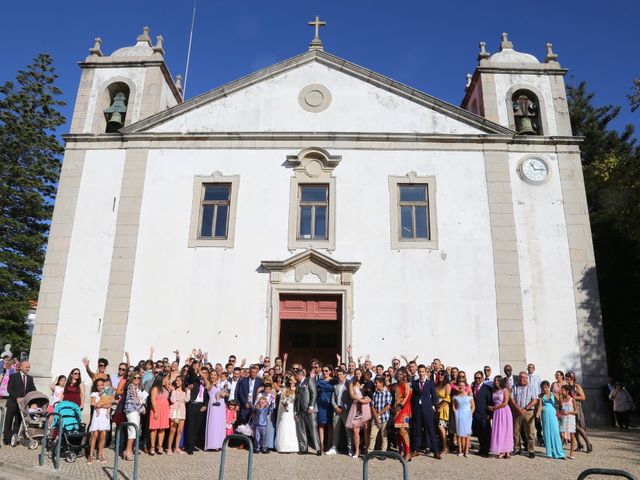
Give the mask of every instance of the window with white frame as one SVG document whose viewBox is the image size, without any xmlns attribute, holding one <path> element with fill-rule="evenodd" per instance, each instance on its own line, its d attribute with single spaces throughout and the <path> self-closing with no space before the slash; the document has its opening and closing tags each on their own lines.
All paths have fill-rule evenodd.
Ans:
<svg viewBox="0 0 640 480">
<path fill-rule="evenodd" d="M 329 184 L 299 184 L 298 199 L 298 217 L 297 240 L 304 240 L 309 239 L 314 240 L 328 240 L 329 190 Z"/>
</svg>

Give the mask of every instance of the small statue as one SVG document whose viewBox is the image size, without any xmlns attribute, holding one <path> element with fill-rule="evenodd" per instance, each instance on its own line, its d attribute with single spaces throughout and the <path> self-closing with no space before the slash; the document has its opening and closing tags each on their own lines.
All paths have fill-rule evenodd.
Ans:
<svg viewBox="0 0 640 480">
<path fill-rule="evenodd" d="M 1 355 L 2 358 L 8 357 L 12 359 L 13 355 L 10 349 L 11 347 L 11 345 L 9 344 L 5 344 L 4 349 L 4 350 Z"/>
</svg>

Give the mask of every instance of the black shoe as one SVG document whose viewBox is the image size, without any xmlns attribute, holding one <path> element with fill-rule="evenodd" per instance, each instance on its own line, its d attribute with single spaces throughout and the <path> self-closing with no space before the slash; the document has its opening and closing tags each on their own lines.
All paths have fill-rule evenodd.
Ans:
<svg viewBox="0 0 640 480">
<path fill-rule="evenodd" d="M 189 455 L 193 455 L 194 454 L 193 450 L 188 450 L 185 452 Z"/>
<path fill-rule="evenodd" d="M 264 450 L 263 449 L 261 453 L 263 454 L 267 454 L 272 453 L 267 449 Z"/>
<path fill-rule="evenodd" d="M 300 451 L 299 450 L 298 455 L 307 455 L 310 453 L 307 451 Z"/>
<path fill-rule="evenodd" d="M 315 455 L 318 456 L 322 456 L 322 452 L 318 450 L 319 451 L 316 451 Z"/>
<path fill-rule="evenodd" d="M 255 454 L 259 454 L 260 452 L 260 450 L 258 449 L 254 449 L 253 453 Z"/>
<path fill-rule="evenodd" d="M 535 458 L 535 453 L 533 452 L 529 452 L 528 455 L 529 458 L 531 459 Z"/>
<path fill-rule="evenodd" d="M 520 455 L 521 453 L 521 451 L 519 450 L 514 450 L 512 453 L 513 456 Z"/>
</svg>

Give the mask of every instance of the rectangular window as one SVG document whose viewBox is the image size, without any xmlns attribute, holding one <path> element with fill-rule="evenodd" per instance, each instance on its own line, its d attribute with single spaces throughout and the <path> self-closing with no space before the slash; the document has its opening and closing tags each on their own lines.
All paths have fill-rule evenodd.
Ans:
<svg viewBox="0 0 640 480">
<path fill-rule="evenodd" d="M 398 184 L 398 205 L 400 217 L 400 236 L 402 240 L 430 240 L 429 227 L 429 219 L 428 188 L 428 184 Z"/>
<path fill-rule="evenodd" d="M 328 236 L 328 231 L 329 185 L 325 184 L 299 184 L 298 201 L 298 230 L 297 239 L 300 240 L 310 239 L 315 240 L 327 240 Z"/>
<path fill-rule="evenodd" d="M 226 239 L 228 235 L 229 212 L 231 199 L 231 184 L 227 183 L 217 183 L 213 184 L 202 184 L 202 197 L 201 204 L 200 225 L 198 238 L 203 239 L 209 238 L 218 239 Z"/>
<path fill-rule="evenodd" d="M 390 245 L 392 249 L 438 249 L 437 232 L 436 205 L 436 180 L 434 176 L 419 176 L 410 171 L 406 176 L 389 176 L 390 207 Z"/>
</svg>

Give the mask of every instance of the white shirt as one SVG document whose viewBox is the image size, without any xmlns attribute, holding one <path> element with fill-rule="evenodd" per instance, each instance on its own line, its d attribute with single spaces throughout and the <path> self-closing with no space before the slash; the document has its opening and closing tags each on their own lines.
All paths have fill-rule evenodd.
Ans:
<svg viewBox="0 0 640 480">
<path fill-rule="evenodd" d="M 229 401 L 235 400 L 235 392 L 238 381 L 239 380 L 230 380 L 229 383 L 230 393 L 228 398 L 228 402 Z"/>
<path fill-rule="evenodd" d="M 249 386 L 248 399 L 250 403 L 252 403 L 253 397 L 254 386 L 255 384 L 255 379 L 253 379 L 249 378 Z"/>
<path fill-rule="evenodd" d="M 197 386 L 198 389 L 199 387 L 199 391 L 194 403 L 202 403 L 204 399 L 204 392 L 205 388 L 202 384 L 198 383 Z"/>
<path fill-rule="evenodd" d="M 535 374 L 528 374 L 529 384 L 535 387 L 536 391 L 538 395 L 541 393 L 540 387 L 541 379 L 539 376 L 534 373 Z"/>
</svg>

